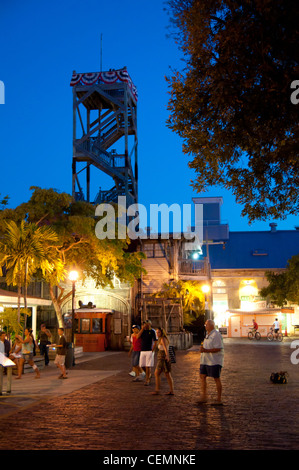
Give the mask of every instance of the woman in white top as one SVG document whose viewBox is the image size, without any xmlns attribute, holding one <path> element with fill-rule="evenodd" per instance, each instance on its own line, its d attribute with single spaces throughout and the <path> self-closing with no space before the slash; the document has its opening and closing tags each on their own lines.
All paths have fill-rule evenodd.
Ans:
<svg viewBox="0 0 299 470">
<path fill-rule="evenodd" d="M 173 380 L 171 374 L 171 364 L 169 354 L 169 341 L 166 334 L 165 330 L 162 328 L 157 328 L 156 333 L 158 340 L 157 345 L 158 351 L 157 360 L 157 364 L 155 372 L 155 378 L 156 384 L 155 391 L 151 393 L 154 395 L 159 395 L 160 393 L 161 377 L 161 373 L 164 372 L 170 389 L 166 394 L 169 395 L 174 395 Z"/>
<path fill-rule="evenodd" d="M 18 337 L 16 337 L 14 342 L 10 351 L 9 357 L 17 366 L 18 368 L 19 359 L 23 358 L 22 357 L 22 352 L 21 354 L 22 346 L 22 345 Z"/>
</svg>

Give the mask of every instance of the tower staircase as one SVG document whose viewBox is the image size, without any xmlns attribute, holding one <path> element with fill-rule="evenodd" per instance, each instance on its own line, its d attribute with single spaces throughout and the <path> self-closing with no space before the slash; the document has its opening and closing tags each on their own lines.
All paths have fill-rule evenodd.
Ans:
<svg viewBox="0 0 299 470">
<path fill-rule="evenodd" d="M 126 70 L 122 69 L 115 71 L 81 74 L 73 73 L 71 84 L 73 91 L 73 174 L 72 190 L 74 198 L 97 204 L 104 202 L 117 202 L 118 196 L 126 196 L 127 205 L 137 202 L 138 192 L 138 172 L 137 149 L 138 145 L 137 130 L 137 92 Z M 108 189 L 99 188 L 95 197 L 91 199 L 91 168 L 95 168 L 109 176 L 113 181 L 113 186 Z M 86 182 L 82 184 L 82 174 L 85 170 L 86 176 Z M 100 182 L 101 173 L 97 173 Z M 80 165 L 84 167 L 79 169 Z"/>
</svg>

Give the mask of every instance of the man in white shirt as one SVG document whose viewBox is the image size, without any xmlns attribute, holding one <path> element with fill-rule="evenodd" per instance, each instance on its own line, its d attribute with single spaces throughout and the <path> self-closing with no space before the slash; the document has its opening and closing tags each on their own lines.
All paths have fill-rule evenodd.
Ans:
<svg viewBox="0 0 299 470">
<path fill-rule="evenodd" d="M 201 398 L 199 403 L 205 403 L 207 400 L 207 377 L 213 377 L 215 381 L 217 393 L 217 400 L 214 404 L 221 405 L 222 385 L 220 377 L 223 365 L 224 355 L 223 341 L 221 333 L 215 329 L 215 323 L 211 320 L 207 320 L 205 324 L 207 335 L 200 348 L 201 355 L 200 360 L 200 369 L 201 391 Z"/>
<path fill-rule="evenodd" d="M 280 327 L 279 323 L 278 318 L 276 318 L 273 324 L 274 332 L 274 337 L 277 338 Z"/>
</svg>

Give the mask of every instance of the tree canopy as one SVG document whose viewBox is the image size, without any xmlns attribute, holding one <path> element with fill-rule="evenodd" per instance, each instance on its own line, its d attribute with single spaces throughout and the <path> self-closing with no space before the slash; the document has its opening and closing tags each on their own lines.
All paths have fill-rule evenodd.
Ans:
<svg viewBox="0 0 299 470">
<path fill-rule="evenodd" d="M 144 271 L 141 264 L 143 253 L 137 252 L 128 252 L 129 240 L 111 239 L 100 240 L 96 237 L 95 230 L 96 220 L 94 215 L 95 209 L 93 205 L 81 201 L 76 203 L 68 193 L 61 193 L 52 189 L 44 189 L 37 187 L 31 187 L 32 195 L 29 201 L 20 205 L 14 209 L 5 208 L 0 213 L 0 231 L 3 235 L 8 224 L 41 228 L 46 233 L 51 230 L 55 235 L 55 240 L 50 244 L 50 253 L 47 247 L 41 247 L 47 250 L 46 254 L 52 269 L 43 269 L 43 264 L 36 263 L 36 271 L 39 267 L 41 275 L 50 284 L 50 293 L 60 326 L 62 326 L 62 317 L 61 306 L 71 294 L 70 290 L 66 289 L 63 283 L 67 278 L 68 271 L 75 268 L 79 271 L 81 281 L 92 277 L 97 287 L 111 286 L 115 275 L 123 282 L 132 282 Z M 57 298 L 54 291 L 56 285 L 60 292 Z"/>
<path fill-rule="evenodd" d="M 264 297 L 267 297 L 277 305 L 281 307 L 287 304 L 288 302 L 292 304 L 299 304 L 299 255 L 294 255 L 289 261 L 286 269 L 284 272 L 280 273 L 271 272 L 271 271 L 266 272 L 266 277 L 269 283 L 269 285 L 261 290 L 260 294 Z"/>
<path fill-rule="evenodd" d="M 299 11 L 297 2 L 293 0 L 168 0 L 168 4 L 174 36 L 184 56 L 184 69 L 175 72 L 168 79 L 170 91 L 168 126 L 183 138 L 183 151 L 190 158 L 189 166 L 195 170 L 196 176 L 192 184 L 199 193 L 214 185 L 220 185 L 232 191 L 237 202 L 245 206 L 241 214 L 248 217 L 249 221 L 284 218 L 290 214 L 299 214 L 298 106 L 291 103 L 291 83 L 299 77 L 298 55 L 299 23 Z"/>
<path fill-rule="evenodd" d="M 0 210 L 4 208 L 6 206 L 7 206 L 9 198 L 8 196 L 5 196 L 3 199 L 0 193 Z"/>
</svg>

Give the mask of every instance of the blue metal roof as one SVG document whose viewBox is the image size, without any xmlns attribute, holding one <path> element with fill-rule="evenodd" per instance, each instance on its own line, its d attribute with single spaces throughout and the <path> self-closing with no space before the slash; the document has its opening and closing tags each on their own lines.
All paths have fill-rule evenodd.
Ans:
<svg viewBox="0 0 299 470">
<path fill-rule="evenodd" d="M 289 259 L 293 256 L 299 254 L 299 230 L 278 230 L 274 231 L 255 231 L 229 232 L 229 237 L 225 244 L 225 250 L 222 245 L 209 245 L 209 250 L 211 269 L 276 269 L 285 268 Z"/>
</svg>

